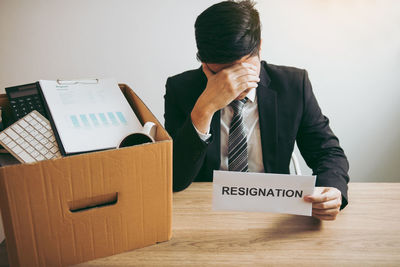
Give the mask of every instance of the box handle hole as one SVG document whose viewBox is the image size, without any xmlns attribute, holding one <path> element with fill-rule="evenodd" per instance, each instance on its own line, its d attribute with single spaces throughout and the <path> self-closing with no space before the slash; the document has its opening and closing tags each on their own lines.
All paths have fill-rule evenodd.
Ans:
<svg viewBox="0 0 400 267">
<path fill-rule="evenodd" d="M 118 202 L 118 192 L 114 193 L 112 193 L 83 199 L 70 201 L 68 203 L 69 209 L 71 213 L 87 211 L 91 209 L 114 205 Z"/>
</svg>

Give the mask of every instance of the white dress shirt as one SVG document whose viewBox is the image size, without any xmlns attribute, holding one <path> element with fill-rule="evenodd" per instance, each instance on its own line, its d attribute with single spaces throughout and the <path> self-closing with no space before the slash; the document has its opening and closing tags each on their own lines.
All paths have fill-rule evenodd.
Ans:
<svg viewBox="0 0 400 267">
<path fill-rule="evenodd" d="M 264 172 L 262 153 L 258 108 L 256 96 L 256 89 L 251 89 L 247 95 L 248 100 L 243 109 L 243 114 L 244 130 L 247 136 L 248 160 L 248 172 Z M 220 131 L 221 139 L 221 145 L 220 149 L 221 153 L 220 157 L 221 161 L 220 170 L 228 170 L 228 144 L 230 123 L 231 123 L 233 116 L 233 110 L 229 105 L 221 110 L 221 133 Z M 206 134 L 199 132 L 194 125 L 194 127 L 202 141 L 207 141 L 211 136 L 210 132 Z"/>
</svg>

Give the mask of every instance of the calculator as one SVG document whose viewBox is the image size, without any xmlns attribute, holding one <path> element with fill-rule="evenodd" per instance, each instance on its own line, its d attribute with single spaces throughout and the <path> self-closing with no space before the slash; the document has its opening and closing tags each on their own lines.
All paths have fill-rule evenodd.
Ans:
<svg viewBox="0 0 400 267">
<path fill-rule="evenodd" d="M 48 119 L 48 117 L 45 111 L 44 106 L 43 100 L 40 92 L 40 88 L 38 83 L 31 83 L 33 84 L 28 84 L 17 86 L 5 88 L 10 104 L 13 113 L 14 121 L 16 121 L 23 117 L 29 113 L 34 110 L 38 111 L 41 114 Z"/>
</svg>

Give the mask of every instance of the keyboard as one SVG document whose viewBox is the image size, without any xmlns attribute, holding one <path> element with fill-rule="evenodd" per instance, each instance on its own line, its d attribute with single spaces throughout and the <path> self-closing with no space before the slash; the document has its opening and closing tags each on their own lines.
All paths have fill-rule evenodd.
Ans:
<svg viewBox="0 0 400 267">
<path fill-rule="evenodd" d="M 22 163 L 30 163 L 38 161 L 57 158 L 62 156 L 61 155 L 49 121 L 42 115 L 38 111 L 34 110 L 16 122 L 0 133 L 0 144 Z"/>
</svg>

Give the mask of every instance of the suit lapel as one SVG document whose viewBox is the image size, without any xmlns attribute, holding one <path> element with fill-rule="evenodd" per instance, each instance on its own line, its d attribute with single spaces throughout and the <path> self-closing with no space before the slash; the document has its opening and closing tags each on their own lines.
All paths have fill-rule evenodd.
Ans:
<svg viewBox="0 0 400 267">
<path fill-rule="evenodd" d="M 263 62 L 260 74 L 260 81 L 259 85 L 257 89 L 257 98 L 259 117 L 261 140 L 262 147 L 263 161 L 265 172 L 273 172 L 277 167 L 277 95 L 276 91 L 270 87 L 270 79 L 266 71 Z"/>
</svg>

